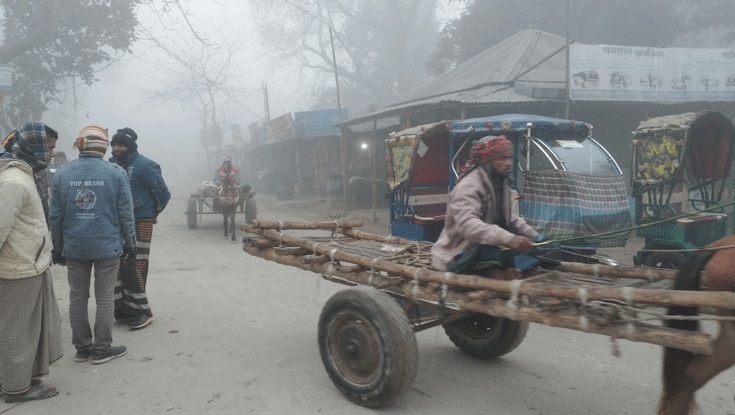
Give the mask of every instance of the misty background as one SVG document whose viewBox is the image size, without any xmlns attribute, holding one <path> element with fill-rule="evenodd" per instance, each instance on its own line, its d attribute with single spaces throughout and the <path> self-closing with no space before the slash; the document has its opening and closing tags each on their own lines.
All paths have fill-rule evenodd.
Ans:
<svg viewBox="0 0 735 415">
<path fill-rule="evenodd" d="M 735 46 L 735 2 L 728 0 L 523 0 L 231 0 L 1 0 L 0 7 L 3 28 L 0 49 L 0 66 L 13 69 L 13 86 L 3 93 L 0 132 L 3 136 L 24 123 L 39 120 L 60 131 L 57 151 L 65 151 L 70 160 L 77 157 L 71 146 L 78 131 L 87 124 L 100 124 L 113 134 L 118 128 L 131 127 L 138 133 L 139 152 L 159 162 L 174 193 L 188 193 L 211 176 L 199 130 L 215 128 L 223 134 L 217 147 L 232 145 L 231 124 L 239 124 L 248 145 L 247 125 L 262 119 L 300 111 L 337 108 L 333 44 L 341 105 L 352 113 L 382 107 L 519 31 L 533 28 L 571 38 L 584 43 L 663 47 L 726 48 Z"/>
</svg>

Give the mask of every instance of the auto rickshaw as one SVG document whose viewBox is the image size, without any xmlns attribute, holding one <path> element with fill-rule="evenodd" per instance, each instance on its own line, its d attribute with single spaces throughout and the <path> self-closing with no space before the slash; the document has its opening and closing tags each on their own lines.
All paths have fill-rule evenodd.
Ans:
<svg viewBox="0 0 735 415">
<path fill-rule="evenodd" d="M 395 133 L 387 140 L 386 159 L 392 234 L 408 239 L 435 242 L 443 227 L 448 194 L 457 182 L 460 169 L 468 157 L 471 146 L 478 140 L 487 135 L 504 135 L 514 143 L 513 187 L 518 193 L 518 211 L 528 223 L 549 239 L 573 242 L 577 248 L 584 247 L 589 254 L 595 253 L 595 247 L 624 246 L 628 235 L 624 230 L 630 228 L 632 223 L 627 192 L 621 169 L 607 150 L 591 137 L 592 126 L 584 122 L 523 114 L 508 114 L 496 116 L 454 121 L 445 121 L 414 127 Z M 590 235 L 606 234 L 600 238 Z"/>
<path fill-rule="evenodd" d="M 634 256 L 634 264 L 663 268 L 679 268 L 688 258 L 694 248 L 701 247 L 727 235 L 728 225 L 722 202 L 726 179 L 730 174 L 735 128 L 730 120 L 721 113 L 712 111 L 703 111 L 657 117 L 642 122 L 633 133 L 632 194 L 635 199 L 635 218 L 638 236 L 645 238 L 645 247 Z"/>
</svg>

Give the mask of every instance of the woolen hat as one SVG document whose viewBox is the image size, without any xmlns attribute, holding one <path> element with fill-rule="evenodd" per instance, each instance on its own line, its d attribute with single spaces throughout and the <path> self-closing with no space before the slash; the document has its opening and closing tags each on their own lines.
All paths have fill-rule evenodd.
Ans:
<svg viewBox="0 0 735 415">
<path fill-rule="evenodd" d="M 80 151 L 80 155 L 88 155 L 98 157 L 103 157 L 105 154 L 110 144 L 108 137 L 107 130 L 97 125 L 91 125 L 86 127 L 85 127 L 79 132 L 79 136 L 74 143 L 74 148 L 76 148 Z"/>
<path fill-rule="evenodd" d="M 113 137 L 111 141 L 111 145 L 119 144 L 123 145 L 128 148 L 128 152 L 132 152 L 137 150 L 137 134 L 131 129 L 126 127 L 122 129 L 118 129 L 116 133 Z"/>
</svg>

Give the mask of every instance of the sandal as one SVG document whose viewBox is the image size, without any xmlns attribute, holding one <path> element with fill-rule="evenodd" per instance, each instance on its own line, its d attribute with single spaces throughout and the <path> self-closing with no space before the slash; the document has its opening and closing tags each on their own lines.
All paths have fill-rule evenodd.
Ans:
<svg viewBox="0 0 735 415">
<path fill-rule="evenodd" d="M 46 399 L 53 397 L 59 394 L 59 391 L 54 387 L 39 385 L 32 385 L 26 392 L 19 394 L 5 394 L 5 403 L 14 403 Z"/>
<path fill-rule="evenodd" d="M 31 386 L 39 385 L 42 383 L 42 379 L 41 378 L 33 377 L 31 380 Z M 4 394 L 4 390 L 3 392 L 2 388 L 0 384 L 0 396 L 3 396 Z"/>
</svg>

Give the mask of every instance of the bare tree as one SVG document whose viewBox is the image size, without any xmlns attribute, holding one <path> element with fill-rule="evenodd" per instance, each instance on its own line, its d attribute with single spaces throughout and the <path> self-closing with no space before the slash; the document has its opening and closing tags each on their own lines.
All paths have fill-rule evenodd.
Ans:
<svg viewBox="0 0 735 415">
<path fill-rule="evenodd" d="M 322 104 L 331 103 L 334 73 L 330 39 L 330 27 L 334 34 L 338 72 L 346 103 L 357 104 L 377 97 L 386 100 L 411 90 L 426 79 L 423 63 L 435 41 L 439 28 L 439 22 L 436 15 L 436 6 L 439 0 L 301 0 L 251 0 L 251 4 L 258 18 L 256 24 L 259 32 L 280 65 L 292 65 L 303 74 L 307 74 L 313 79 L 312 90 L 323 93 Z"/>
<path fill-rule="evenodd" d="M 220 150 L 222 145 L 223 127 L 224 123 L 232 118 L 233 109 L 248 111 L 241 103 L 250 91 L 241 85 L 241 81 L 247 78 L 247 65 L 241 58 L 246 45 L 238 39 L 224 41 L 220 44 L 211 44 L 199 42 L 193 42 L 183 39 L 165 41 L 155 40 L 153 36 L 148 36 L 163 53 L 166 60 L 151 63 L 166 75 L 164 83 L 146 92 L 149 105 L 173 102 L 179 102 L 201 120 L 201 132 L 202 144 L 208 154 L 211 148 Z"/>
</svg>

